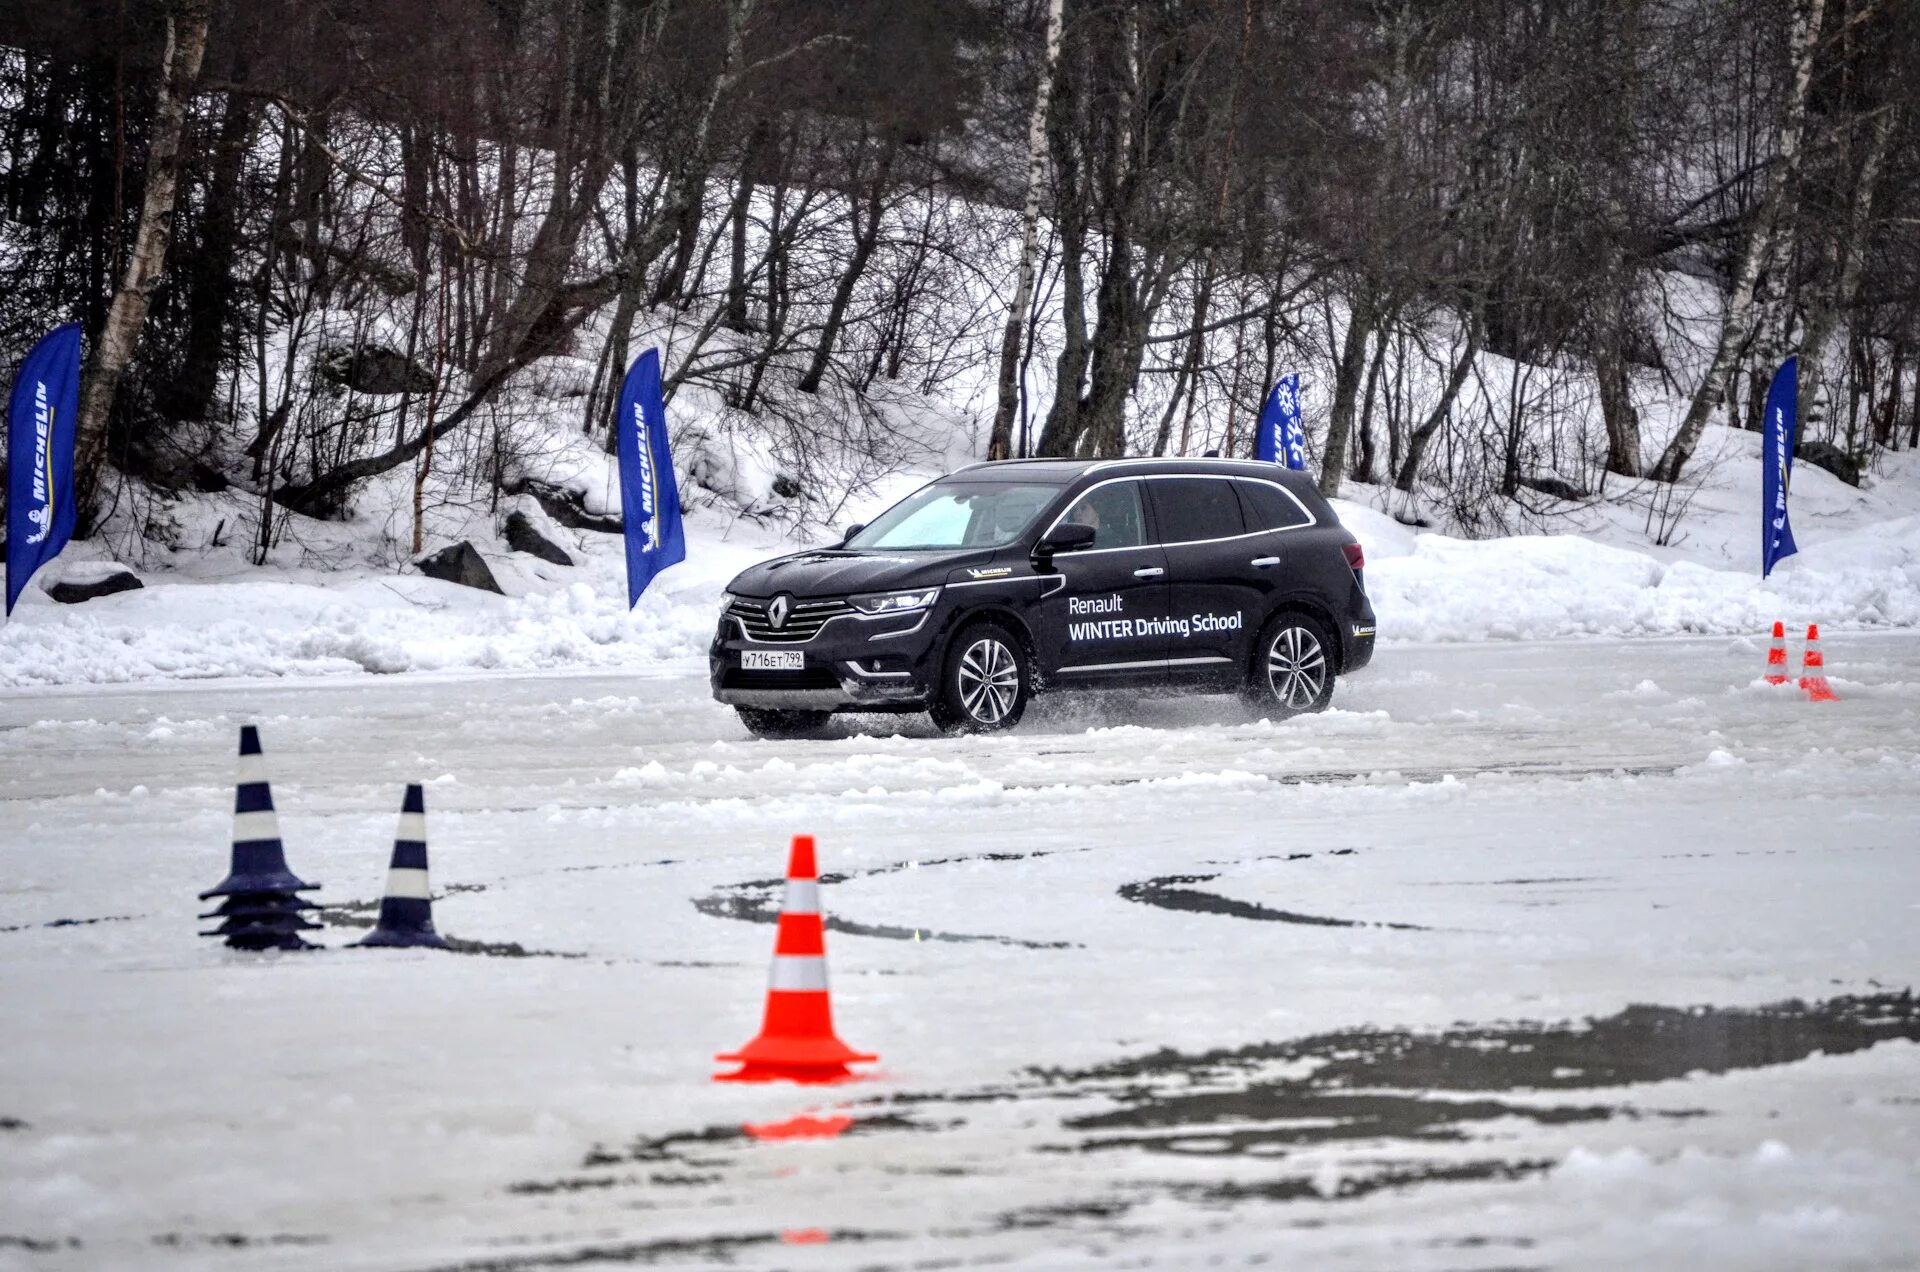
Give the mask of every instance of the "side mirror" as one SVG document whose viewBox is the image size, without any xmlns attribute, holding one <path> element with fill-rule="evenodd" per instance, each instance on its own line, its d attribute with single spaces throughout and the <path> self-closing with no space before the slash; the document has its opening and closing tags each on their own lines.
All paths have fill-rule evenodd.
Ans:
<svg viewBox="0 0 1920 1272">
<path fill-rule="evenodd" d="M 866 528 L 865 523 L 856 523 L 847 527 L 844 532 L 839 546 L 845 547 L 850 540 Z"/>
<path fill-rule="evenodd" d="M 1041 538 L 1033 550 L 1036 558 L 1045 559 L 1059 553 L 1066 553 L 1088 549 L 1094 544 L 1097 532 L 1093 526 L 1076 522 L 1065 522 L 1056 526 Z"/>
</svg>

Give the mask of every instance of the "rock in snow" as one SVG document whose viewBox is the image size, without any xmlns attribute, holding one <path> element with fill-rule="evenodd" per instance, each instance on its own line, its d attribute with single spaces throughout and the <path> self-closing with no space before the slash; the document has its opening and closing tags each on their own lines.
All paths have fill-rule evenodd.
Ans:
<svg viewBox="0 0 1920 1272">
<path fill-rule="evenodd" d="M 144 588 L 142 581 L 130 572 L 123 569 L 114 568 L 87 578 L 64 578 L 47 586 L 46 591 L 55 601 L 65 604 L 77 604 L 99 597 Z"/>
<path fill-rule="evenodd" d="M 548 539 L 524 512 L 515 510 L 506 517 L 504 528 L 505 539 L 513 550 L 529 554 L 557 565 L 573 566 L 573 558 L 562 548 Z"/>
<path fill-rule="evenodd" d="M 423 573 L 432 578 L 505 595 L 485 560 L 471 542 L 464 540 L 438 552 L 417 559 L 414 564 Z"/>
<path fill-rule="evenodd" d="M 548 516 L 559 524 L 572 529 L 580 529 L 612 534 L 624 534 L 624 526 L 620 517 L 594 513 L 587 510 L 582 492 L 529 478 L 509 488 L 508 494 L 530 494 Z"/>
</svg>

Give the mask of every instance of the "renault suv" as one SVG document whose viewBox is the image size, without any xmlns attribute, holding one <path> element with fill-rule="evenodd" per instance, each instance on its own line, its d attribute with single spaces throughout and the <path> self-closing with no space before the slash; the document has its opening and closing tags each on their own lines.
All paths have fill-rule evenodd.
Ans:
<svg viewBox="0 0 1920 1272">
<path fill-rule="evenodd" d="M 1376 623 L 1364 586 L 1362 548 L 1303 474 L 1270 464 L 1241 461 L 1154 459 L 1091 461 L 1049 459 L 978 464 L 928 483 L 831 548 L 807 550 L 755 565 L 728 584 L 710 654 L 711 690 L 758 736 L 795 736 L 814 731 L 834 712 L 927 712 L 947 732 L 990 732 L 1014 726 L 1034 694 L 1059 689 L 1166 687 L 1201 693 L 1239 692 L 1272 717 L 1324 710 L 1338 675 L 1362 669 L 1373 657 Z"/>
</svg>

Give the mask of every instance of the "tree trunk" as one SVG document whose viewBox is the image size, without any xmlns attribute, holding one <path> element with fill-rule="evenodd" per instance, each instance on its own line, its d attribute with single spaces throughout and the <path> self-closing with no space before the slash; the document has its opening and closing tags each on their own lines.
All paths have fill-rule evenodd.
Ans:
<svg viewBox="0 0 1920 1272">
<path fill-rule="evenodd" d="M 1123 232 L 1112 239 L 1098 297 L 1098 318 L 1092 342 L 1089 392 L 1083 405 L 1080 438 L 1075 453 L 1088 457 L 1116 458 L 1125 454 L 1125 407 L 1140 368 L 1150 316 L 1140 292 L 1142 269 L 1136 267 L 1131 242 Z"/>
<path fill-rule="evenodd" d="M 1903 397 L 1907 347 L 1904 342 L 1896 342 L 1892 350 L 1891 373 L 1889 379 L 1889 393 L 1874 430 L 1875 445 L 1891 449 L 1897 446 L 1896 428 Z"/>
<path fill-rule="evenodd" d="M 1859 286 L 1871 224 L 1871 211 L 1876 187 L 1894 129 L 1895 109 L 1888 105 L 1875 118 L 1871 140 L 1854 184 L 1847 223 L 1830 238 L 1830 252 L 1836 269 L 1832 288 L 1823 294 L 1808 322 L 1799 365 L 1800 437 L 1816 437 L 1825 416 L 1818 397 L 1823 383 L 1823 358 L 1842 311 L 1853 303 Z"/>
<path fill-rule="evenodd" d="M 1481 337 L 1481 323 L 1470 318 L 1466 345 L 1452 367 L 1443 393 L 1426 418 L 1408 437 L 1407 451 L 1395 482 L 1396 489 L 1411 494 L 1426 449 L 1432 437 L 1446 420 L 1479 352 Z"/>
<path fill-rule="evenodd" d="M 1639 417 L 1632 401 L 1631 382 L 1625 351 L 1626 329 L 1624 317 L 1625 304 L 1617 298 L 1601 334 L 1600 347 L 1596 350 L 1595 365 L 1599 402 L 1607 440 L 1606 470 L 1626 477 L 1639 477 L 1642 469 Z"/>
<path fill-rule="evenodd" d="M 202 420 L 211 410 L 226 349 L 227 324 L 232 307 L 233 286 L 231 276 L 238 250 L 237 197 L 242 164 L 254 131 L 250 100 L 239 94 L 228 94 L 209 177 L 199 243 L 192 257 L 188 284 L 191 306 L 184 356 L 176 382 L 166 394 L 166 413 L 175 421 Z"/>
<path fill-rule="evenodd" d="M 1375 399 L 1390 337 L 1388 324 L 1382 324 L 1376 334 L 1374 350 L 1361 399 L 1360 417 L 1355 432 L 1355 456 L 1352 478 L 1357 482 L 1371 484 L 1374 480 L 1375 446 L 1372 429 Z"/>
<path fill-rule="evenodd" d="M 1336 372 L 1334 396 L 1330 414 L 1328 435 L 1322 453 L 1322 469 L 1318 484 L 1319 492 L 1328 497 L 1337 497 L 1344 477 L 1348 446 L 1353 426 L 1358 397 L 1367 363 L 1367 354 L 1372 332 L 1371 303 L 1357 297 L 1351 303 L 1349 319 Z"/>
<path fill-rule="evenodd" d="M 1017 373 L 1020 360 L 1021 331 L 1031 304 L 1039 213 L 1046 152 L 1046 122 L 1061 42 L 1063 0 L 1049 0 L 1045 54 L 1028 123 L 1027 185 L 1022 217 L 1022 244 L 1018 262 L 1015 293 L 1003 327 L 998 378 L 996 412 L 987 454 L 988 460 L 1004 460 L 1011 453 L 1013 421 L 1019 404 Z"/>
<path fill-rule="evenodd" d="M 1715 353 L 1679 428 L 1650 475 L 1657 481 L 1674 483 L 1695 450 L 1712 410 L 1722 397 L 1739 346 L 1744 343 L 1751 323 L 1755 289 L 1760 267 L 1769 255 L 1775 222 L 1781 214 L 1780 205 L 1799 166 L 1809 84 L 1824 11 L 1824 0 L 1806 0 L 1804 9 L 1796 2 L 1793 24 L 1793 75 L 1782 110 L 1777 160 L 1769 171 L 1764 195 L 1755 210 L 1745 246 L 1724 311 Z"/>
<path fill-rule="evenodd" d="M 728 288 L 725 306 L 724 324 L 729 330 L 744 333 L 750 330 L 746 261 L 753 195 L 758 168 L 770 140 L 768 128 L 764 120 L 756 120 L 749 132 L 743 151 L 737 183 L 729 215 L 731 233 Z"/>
<path fill-rule="evenodd" d="M 1080 394 L 1090 354 L 1087 332 L 1084 266 L 1088 225 L 1078 141 L 1084 106 L 1072 75 L 1058 74 L 1054 91 L 1059 99 L 1048 119 L 1049 149 L 1054 174 L 1055 214 L 1062 260 L 1062 344 L 1056 359 L 1055 395 L 1044 421 L 1035 452 L 1042 457 L 1072 455 L 1080 433 Z"/>
<path fill-rule="evenodd" d="M 850 200 L 850 215 L 854 246 L 852 254 L 837 283 L 821 333 L 808 368 L 796 387 L 803 392 L 818 393 L 855 290 L 866 270 L 878 240 L 883 216 L 884 197 L 891 170 L 891 145 L 880 157 L 867 192 L 864 223 L 861 214 L 862 201 L 857 195 Z"/>
<path fill-rule="evenodd" d="M 164 31 L 141 212 L 133 246 L 83 380 L 76 422 L 77 505 L 83 530 L 91 527 L 104 457 L 107 425 L 120 380 L 132 360 L 153 292 L 160 278 L 170 244 L 190 96 L 198 75 L 207 40 L 210 0 L 172 0 L 162 22 Z"/>
</svg>

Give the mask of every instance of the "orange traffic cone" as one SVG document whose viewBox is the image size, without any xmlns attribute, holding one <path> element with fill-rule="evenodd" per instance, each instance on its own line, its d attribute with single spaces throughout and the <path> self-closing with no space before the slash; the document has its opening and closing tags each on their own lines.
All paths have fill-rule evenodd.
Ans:
<svg viewBox="0 0 1920 1272">
<path fill-rule="evenodd" d="M 1817 624 L 1809 624 L 1805 640 L 1802 673 L 1798 683 L 1810 701 L 1818 702 L 1838 700 L 1824 674 L 1824 660 L 1818 644 L 1819 636 Z"/>
<path fill-rule="evenodd" d="M 1788 682 L 1788 659 L 1785 643 L 1783 622 L 1777 621 L 1773 624 L 1772 635 L 1772 642 L 1767 654 L 1766 665 L 1765 683 L 1771 685 L 1782 685 Z"/>
<path fill-rule="evenodd" d="M 878 1056 L 856 1052 L 835 1036 L 831 1017 L 814 841 L 811 836 L 799 835 L 793 839 L 763 1024 L 759 1035 L 735 1053 L 716 1056 L 721 1062 L 740 1062 L 744 1067 L 735 1073 L 715 1075 L 720 1081 L 758 1081 L 787 1080 L 813 1084 L 851 1079 L 848 1062 L 874 1062 Z"/>
</svg>

